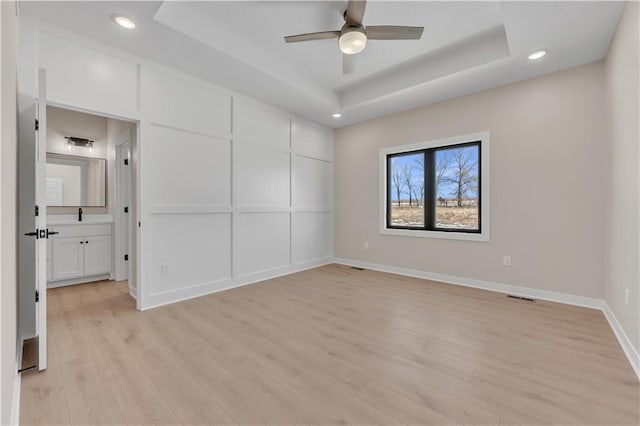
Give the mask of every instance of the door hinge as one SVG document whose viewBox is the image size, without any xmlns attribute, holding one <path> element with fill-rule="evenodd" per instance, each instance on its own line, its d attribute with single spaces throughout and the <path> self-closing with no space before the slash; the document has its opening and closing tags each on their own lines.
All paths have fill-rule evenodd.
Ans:
<svg viewBox="0 0 640 426">
<path fill-rule="evenodd" d="M 35 301 L 36 303 L 39 302 L 39 292 L 37 289 L 35 292 Z"/>
<path fill-rule="evenodd" d="M 35 130 L 38 131 L 39 129 L 39 120 L 37 119 L 35 119 Z"/>
<path fill-rule="evenodd" d="M 128 261 L 129 259 L 128 254 L 124 255 L 124 261 Z"/>
<path fill-rule="evenodd" d="M 35 215 L 36 217 L 39 216 L 39 206 L 37 205 L 35 205 Z"/>
<path fill-rule="evenodd" d="M 128 207 L 124 207 L 124 213 L 128 213 L 129 212 Z"/>
<path fill-rule="evenodd" d="M 129 165 L 129 161 L 128 158 L 125 158 L 124 161 L 124 165 Z"/>
</svg>

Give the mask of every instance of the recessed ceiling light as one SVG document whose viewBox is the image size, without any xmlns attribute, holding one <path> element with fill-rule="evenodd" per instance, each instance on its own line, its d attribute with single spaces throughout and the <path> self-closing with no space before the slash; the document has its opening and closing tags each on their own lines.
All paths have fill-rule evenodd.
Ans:
<svg viewBox="0 0 640 426">
<path fill-rule="evenodd" d="M 339 118 L 343 115 L 340 113 L 334 113 L 332 114 L 333 118 Z"/>
<path fill-rule="evenodd" d="M 528 56 L 529 61 L 530 60 L 535 60 L 539 59 L 543 57 L 547 54 L 547 50 L 538 50 L 533 52 Z"/>
<path fill-rule="evenodd" d="M 135 21 L 122 15 L 117 14 L 113 14 L 111 19 L 119 25 L 127 29 L 134 29 L 138 26 L 137 25 Z"/>
</svg>

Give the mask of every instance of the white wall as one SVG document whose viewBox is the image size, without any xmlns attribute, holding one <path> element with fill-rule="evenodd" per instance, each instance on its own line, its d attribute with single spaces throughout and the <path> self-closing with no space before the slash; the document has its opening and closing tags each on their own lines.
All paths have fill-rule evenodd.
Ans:
<svg viewBox="0 0 640 426">
<path fill-rule="evenodd" d="M 17 169 L 16 88 L 16 7 L 15 1 L 3 1 L 0 6 L 0 90 L 1 94 L 0 107 L 0 129 L 1 138 L 0 163 L 0 318 L 0 423 L 4 425 L 17 421 L 14 403 L 17 379 L 17 279 L 16 275 L 17 265 L 16 254 L 17 250 L 16 193 Z"/>
<path fill-rule="evenodd" d="M 545 76 L 339 129 L 336 133 L 336 238 L 335 253 L 338 257 L 428 272 L 595 298 L 602 298 L 603 263 L 604 209 L 606 165 L 603 160 L 607 153 L 602 62 Z M 383 148 L 479 132 L 489 130 L 491 138 L 490 179 L 491 183 L 490 242 L 474 242 L 386 235 L 379 235 L 379 148 Z M 512 256 L 512 266 L 503 266 L 503 255 Z M 369 241 L 369 250 L 364 249 L 364 241 Z"/>
<path fill-rule="evenodd" d="M 47 102 L 139 121 L 138 155 L 139 235 L 138 257 L 140 269 L 138 302 L 142 309 L 282 274 L 328 262 L 332 256 L 332 187 L 333 131 L 303 121 L 290 114 L 241 96 L 203 81 L 123 53 L 60 29 L 21 17 L 21 73 L 26 83 L 19 88 L 25 94 L 35 94 L 35 68 L 47 68 Z M 74 64 L 72 77 L 68 75 L 69 64 Z"/>
<path fill-rule="evenodd" d="M 640 146 L 640 111 L 639 100 L 640 86 L 639 82 L 640 70 L 640 28 L 639 24 L 640 4 L 636 2 L 628 2 L 606 60 L 605 68 L 608 114 L 610 121 L 610 136 L 608 140 L 611 151 L 609 165 L 608 185 L 604 199 L 607 213 L 607 228 L 605 244 L 607 256 L 604 284 L 604 298 L 635 348 L 636 364 L 640 367 L 638 356 L 640 349 L 640 175 L 639 170 Z M 625 292 L 628 288 L 630 301 L 625 302 Z"/>
</svg>

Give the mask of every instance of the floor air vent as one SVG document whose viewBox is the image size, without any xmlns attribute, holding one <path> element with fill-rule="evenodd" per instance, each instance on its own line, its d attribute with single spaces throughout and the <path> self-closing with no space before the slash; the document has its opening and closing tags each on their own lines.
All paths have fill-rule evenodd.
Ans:
<svg viewBox="0 0 640 426">
<path fill-rule="evenodd" d="M 364 268 L 352 266 L 351 269 L 358 270 L 358 271 L 362 271 L 366 270 Z"/>
<path fill-rule="evenodd" d="M 535 299 L 524 297 L 513 295 L 507 295 L 508 299 L 509 298 L 526 301 L 529 302 L 535 302 Z"/>
</svg>

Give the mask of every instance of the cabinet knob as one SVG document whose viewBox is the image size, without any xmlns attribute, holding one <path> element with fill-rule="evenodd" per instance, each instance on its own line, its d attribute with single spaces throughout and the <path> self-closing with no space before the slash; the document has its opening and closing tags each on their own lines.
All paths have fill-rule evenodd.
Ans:
<svg viewBox="0 0 640 426">
<path fill-rule="evenodd" d="M 84 242 L 82 241 L 80 241 L 80 244 L 84 244 Z"/>
</svg>

